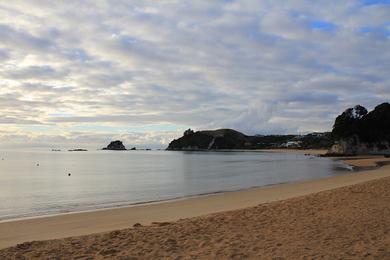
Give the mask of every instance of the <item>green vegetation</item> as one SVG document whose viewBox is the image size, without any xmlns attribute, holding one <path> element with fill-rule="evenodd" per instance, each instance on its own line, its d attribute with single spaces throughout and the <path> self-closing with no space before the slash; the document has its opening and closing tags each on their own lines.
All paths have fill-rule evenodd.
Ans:
<svg viewBox="0 0 390 260">
<path fill-rule="evenodd" d="M 339 154 L 358 154 L 375 152 L 382 153 L 386 150 L 390 150 L 390 103 L 383 103 L 370 112 L 361 105 L 349 108 L 336 118 L 332 132 L 316 133 L 312 133 L 305 135 L 259 135 L 249 136 L 232 129 L 225 129 L 198 131 L 196 132 L 190 129 L 186 130 L 181 138 L 173 140 L 168 146 L 167 150 L 207 150 L 230 149 L 259 149 L 282 148 L 319 149 L 327 149 L 331 148 L 330 153 Z"/>
<path fill-rule="evenodd" d="M 390 103 L 384 103 L 379 105 L 372 111 L 368 113 L 367 109 L 359 105 L 358 105 L 353 108 L 349 108 L 336 118 L 332 133 L 333 138 L 337 140 L 355 137 L 359 138 L 359 141 L 370 143 L 385 142 L 390 142 Z"/>
<path fill-rule="evenodd" d="M 230 149 L 259 149 L 282 148 L 293 148 L 312 149 L 329 148 L 332 144 L 331 135 L 329 132 L 325 133 L 313 133 L 305 135 L 262 135 L 248 136 L 235 130 L 229 129 L 208 130 L 195 132 L 189 129 L 184 132 L 183 137 L 173 140 L 169 145 L 167 149 L 170 150 L 207 150 Z"/>
</svg>

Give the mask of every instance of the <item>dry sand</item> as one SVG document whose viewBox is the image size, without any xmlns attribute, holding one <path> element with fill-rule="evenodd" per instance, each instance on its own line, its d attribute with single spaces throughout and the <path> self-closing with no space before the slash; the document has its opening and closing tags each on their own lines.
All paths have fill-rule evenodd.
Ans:
<svg viewBox="0 0 390 260">
<path fill-rule="evenodd" d="M 122 229 L 108 233 L 40 242 L 26 243 L 0 251 L 0 259 L 15 258 L 22 256 L 30 258 L 62 258 L 91 257 L 95 258 L 133 256 L 137 258 L 177 257 L 198 258 L 241 258 L 245 257 L 262 258 L 299 258 L 305 256 L 309 258 L 353 258 L 390 259 L 390 166 L 386 166 L 374 170 L 338 176 L 325 179 L 232 192 L 149 205 L 26 220 L 0 223 L 0 248 L 26 241 L 59 238 Z M 126 229 L 138 222 L 144 225 L 154 222 L 164 222 L 150 226 Z M 184 220 L 174 221 L 183 218 L 189 218 Z"/>
</svg>

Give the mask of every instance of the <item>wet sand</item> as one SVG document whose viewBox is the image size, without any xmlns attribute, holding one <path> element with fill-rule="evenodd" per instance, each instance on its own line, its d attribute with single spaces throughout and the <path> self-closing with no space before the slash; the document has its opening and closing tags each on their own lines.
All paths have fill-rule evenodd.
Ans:
<svg viewBox="0 0 390 260">
<path fill-rule="evenodd" d="M 369 157 L 355 158 L 346 158 L 342 159 L 343 162 L 352 166 L 359 168 L 369 169 L 371 166 L 371 168 L 375 167 L 379 167 L 381 166 L 390 164 L 390 158 L 386 158 L 375 156 L 367 156 Z"/>
<path fill-rule="evenodd" d="M 11 246 L 27 241 L 71 237 L 73 238 L 21 244 L 15 247 L 0 251 L 0 258 L 11 258 L 21 255 L 31 258 L 74 257 L 88 256 L 97 257 L 131 256 L 151 258 L 160 257 L 193 256 L 202 258 L 260 257 L 269 258 L 274 257 L 297 258 L 304 255 L 310 258 L 322 256 L 341 258 L 360 258 L 365 255 L 370 258 L 389 257 L 390 217 L 390 166 L 384 166 L 373 170 L 342 175 L 325 179 L 279 185 L 198 197 L 155 204 L 92 212 L 63 215 L 33 219 L 0 223 L 0 248 Z M 161 222 L 147 227 L 130 228 L 136 223 L 149 226 L 152 222 Z M 366 166 L 373 161 L 352 160 L 362 166 Z M 107 233 L 79 237 L 75 236 L 106 232 Z"/>
<path fill-rule="evenodd" d="M 325 155 L 327 152 L 327 150 L 323 149 L 293 149 L 283 148 L 280 148 L 276 149 L 259 149 L 254 151 L 268 152 L 272 152 L 291 153 L 295 153 L 313 155 Z"/>
</svg>

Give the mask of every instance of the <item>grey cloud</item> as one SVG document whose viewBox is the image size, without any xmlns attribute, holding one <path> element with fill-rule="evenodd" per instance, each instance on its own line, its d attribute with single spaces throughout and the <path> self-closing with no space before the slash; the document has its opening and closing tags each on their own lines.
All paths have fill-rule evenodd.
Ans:
<svg viewBox="0 0 390 260">
<path fill-rule="evenodd" d="M 42 84 L 30 83 L 26 83 L 22 85 L 19 87 L 23 90 L 22 91 L 34 92 L 43 93 L 52 93 L 59 94 L 59 95 L 68 93 L 74 89 L 74 87 L 67 86 L 61 87 L 48 85 Z"/>
<path fill-rule="evenodd" d="M 43 48 L 48 49 L 52 46 L 50 39 L 43 39 L 39 37 L 34 36 L 27 32 L 17 30 L 5 24 L 0 24 L 0 44 L 10 47 L 18 47 L 27 49 L 42 50 Z"/>
<path fill-rule="evenodd" d="M 29 120 L 17 118 L 11 117 L 4 117 L 0 118 L 0 124 L 19 124 L 28 125 L 33 124 L 33 125 L 37 124 L 41 124 L 41 122 L 33 120 Z"/>
<path fill-rule="evenodd" d="M 15 79 L 15 80 L 26 79 L 52 79 L 59 80 L 65 76 L 66 76 L 67 72 L 65 71 L 58 71 L 53 68 L 50 66 L 29 66 L 29 67 L 17 69 L 12 69 L 4 72 L 0 74 L 1 75 L 6 78 Z"/>
<path fill-rule="evenodd" d="M 0 49 L 0 60 L 3 61 L 8 60 L 10 58 L 10 54 L 9 51 L 8 51 L 5 49 Z"/>
<path fill-rule="evenodd" d="M 2 78 L 0 94 L 0 116 L 36 121 L 64 132 L 64 141 L 76 136 L 88 142 L 101 142 L 102 138 L 97 130 L 84 135 L 62 129 L 72 125 L 125 125 L 129 126 L 159 123 L 197 128 L 233 127 L 248 133 L 283 133 L 330 129 L 335 116 L 349 106 L 359 103 L 368 107 L 389 100 L 390 45 L 387 35 L 362 30 L 366 27 L 383 27 L 389 20 L 390 6 L 362 5 L 360 1 L 288 1 L 284 2 L 243 0 L 239 1 L 122 1 L 111 2 L 102 0 L 90 2 L 68 1 L 27 1 L 17 0 L 0 4 L 0 74 Z M 163 132 L 158 138 L 145 134 L 135 133 L 125 137 L 159 143 L 166 139 Z M 335 25 L 335 29 L 327 31 L 310 28 L 310 24 L 316 21 L 324 21 Z M 24 123 L 14 120 L 15 127 Z"/>
<path fill-rule="evenodd" d="M 0 131 L 0 142 L 2 143 L 2 147 L 8 148 L 22 147 L 20 148 L 33 147 L 46 147 L 47 149 L 56 148 L 66 149 L 83 148 L 94 150 L 105 147 L 110 141 L 119 139 L 122 140 L 127 147 L 131 147 L 135 146 L 139 148 L 164 148 L 166 143 L 171 140 L 179 134 L 178 132 L 156 132 L 134 133 L 119 134 L 84 132 L 69 132 L 65 135 L 53 134 L 35 134 L 31 132 L 18 132 Z"/>
<path fill-rule="evenodd" d="M 338 95 L 330 93 L 312 92 L 307 92 L 305 93 L 300 93 L 292 96 L 286 99 L 286 102 L 296 102 L 310 104 L 325 104 L 334 103 L 338 101 Z"/>
</svg>

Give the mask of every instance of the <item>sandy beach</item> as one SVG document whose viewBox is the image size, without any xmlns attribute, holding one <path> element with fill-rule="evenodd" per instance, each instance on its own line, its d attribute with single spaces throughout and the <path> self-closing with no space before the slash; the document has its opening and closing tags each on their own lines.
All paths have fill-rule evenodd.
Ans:
<svg viewBox="0 0 390 260">
<path fill-rule="evenodd" d="M 0 251 L 0 258 L 12 258 L 22 254 L 30 258 L 92 256 L 96 257 L 131 256 L 151 258 L 166 256 L 223 257 L 249 257 L 264 256 L 297 257 L 302 254 L 312 257 L 321 255 L 332 256 L 348 253 L 359 258 L 364 254 L 383 256 L 389 256 L 389 238 L 382 232 L 388 232 L 390 227 L 389 210 L 390 166 L 385 166 L 371 170 L 351 173 L 325 179 L 293 183 L 197 197 L 161 203 L 98 211 L 63 215 L 0 223 L 0 248 L 4 248 L 28 241 L 49 240 L 44 242 L 29 242 Z M 360 166 L 373 166 L 378 160 L 385 161 L 389 158 L 371 158 L 356 160 L 346 160 L 346 162 Z M 135 223 L 140 223 L 142 227 L 132 228 Z M 339 240 L 349 244 L 339 244 Z M 368 228 L 371 224 L 374 228 Z"/>
<path fill-rule="evenodd" d="M 374 167 L 378 167 L 390 164 L 390 158 L 382 158 L 378 159 L 378 157 L 372 156 L 373 157 L 353 158 L 347 158 L 342 159 L 343 162 L 354 167 L 356 167 L 362 169 L 368 169 Z"/>
</svg>

